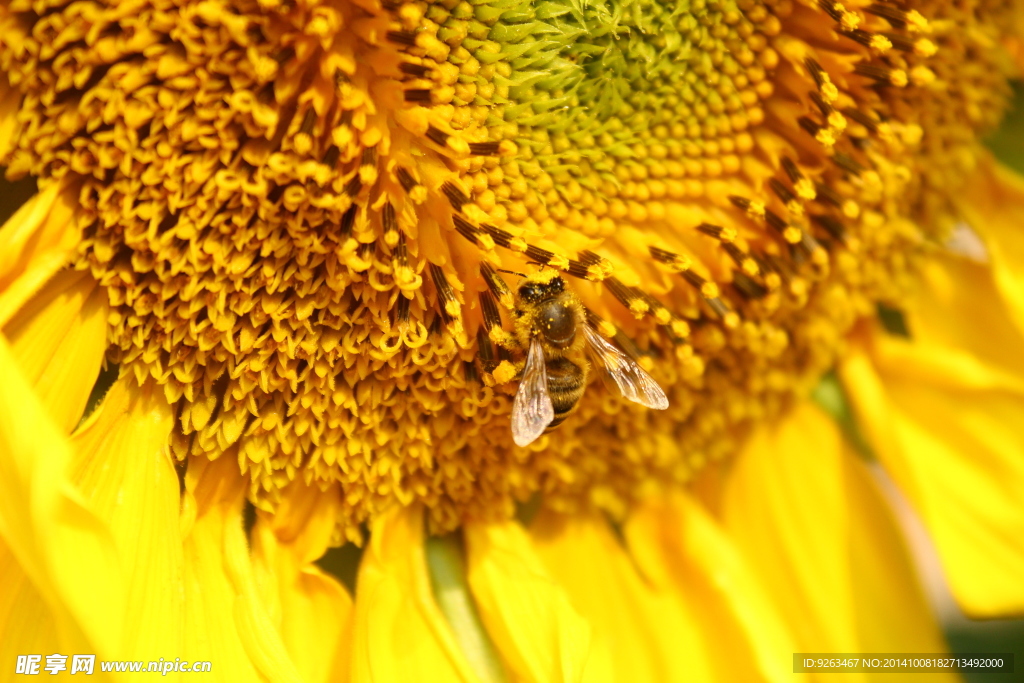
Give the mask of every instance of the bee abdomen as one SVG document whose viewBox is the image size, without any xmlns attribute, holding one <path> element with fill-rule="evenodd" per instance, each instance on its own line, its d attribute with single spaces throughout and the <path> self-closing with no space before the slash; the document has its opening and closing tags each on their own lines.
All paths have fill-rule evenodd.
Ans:
<svg viewBox="0 0 1024 683">
<path fill-rule="evenodd" d="M 548 378 L 548 389 L 554 411 L 555 417 L 549 425 L 549 429 L 557 426 L 573 412 L 582 396 L 585 388 L 585 378 L 584 370 L 579 366 L 565 358 L 551 359 L 547 364 Z"/>
</svg>

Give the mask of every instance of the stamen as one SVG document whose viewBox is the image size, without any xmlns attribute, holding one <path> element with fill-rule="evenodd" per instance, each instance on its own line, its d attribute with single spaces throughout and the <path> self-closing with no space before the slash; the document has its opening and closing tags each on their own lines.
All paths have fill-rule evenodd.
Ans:
<svg viewBox="0 0 1024 683">
<path fill-rule="evenodd" d="M 387 31 L 386 36 L 387 40 L 408 47 L 416 47 L 416 33 L 408 31 L 397 30 Z"/>
<path fill-rule="evenodd" d="M 441 188 L 442 191 L 455 211 L 460 212 L 463 206 L 470 201 L 469 197 L 451 181 L 446 181 Z"/>
<path fill-rule="evenodd" d="M 493 268 L 489 263 L 483 262 L 480 267 L 481 274 L 490 291 L 501 305 L 511 311 L 514 307 L 514 298 L 512 293 L 504 281 L 497 274 Z"/>
<path fill-rule="evenodd" d="M 400 71 L 416 78 L 426 78 L 431 72 L 431 68 L 427 65 L 408 62 L 402 62 L 399 66 Z"/>
<path fill-rule="evenodd" d="M 445 325 L 449 325 L 457 318 L 461 315 L 461 308 L 447 279 L 441 267 L 431 263 L 429 266 L 429 271 L 437 293 L 440 313 Z"/>
<path fill-rule="evenodd" d="M 471 155 L 484 156 L 491 156 L 499 154 L 499 141 L 487 141 L 483 142 L 469 143 L 469 147 Z"/>
<path fill-rule="evenodd" d="M 908 83 L 908 77 L 906 72 L 901 69 L 894 69 L 861 62 L 855 66 L 854 72 L 858 74 L 872 79 L 882 84 L 891 85 L 897 87 L 905 87 Z"/>
</svg>

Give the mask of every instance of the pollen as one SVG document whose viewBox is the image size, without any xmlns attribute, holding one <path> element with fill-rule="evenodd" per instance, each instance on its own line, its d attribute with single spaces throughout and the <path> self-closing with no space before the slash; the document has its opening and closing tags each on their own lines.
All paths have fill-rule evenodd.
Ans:
<svg viewBox="0 0 1024 683">
<path fill-rule="evenodd" d="M 931 233 L 972 161 L 973 143 L 1002 113 L 1008 60 L 1000 53 L 1007 9 L 998 2 L 796 3 L 782 0 L 390 1 L 137 0 L 130 11 L 114 0 L 4 0 L 0 6 L 0 129 L 0 162 L 10 178 L 77 179 L 80 240 L 72 267 L 92 273 L 110 298 L 108 359 L 136 382 L 159 387 L 178 415 L 171 448 L 179 460 L 226 457 L 238 462 L 255 505 L 272 511 L 293 479 L 344 491 L 337 521 L 338 537 L 359 541 L 363 524 L 393 503 L 423 502 L 435 529 L 451 529 L 466 517 L 505 516 L 540 490 L 562 510 L 595 505 L 621 511 L 651 480 L 686 485 L 704 464 L 728 458 L 756 420 L 769 419 L 835 360 L 836 340 L 880 300 L 897 300 Z M 576 413 L 524 450 L 512 442 L 509 416 L 523 360 L 510 342 L 518 280 L 539 270 L 562 275 L 587 310 L 587 323 L 647 368 L 669 397 L 668 411 L 632 405 L 599 380 L 589 383 Z"/>
</svg>

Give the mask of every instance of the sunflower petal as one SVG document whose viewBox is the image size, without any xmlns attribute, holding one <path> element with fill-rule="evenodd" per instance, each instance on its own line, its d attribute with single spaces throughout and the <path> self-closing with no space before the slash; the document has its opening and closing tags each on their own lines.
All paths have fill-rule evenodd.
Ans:
<svg viewBox="0 0 1024 683">
<path fill-rule="evenodd" d="M 353 683 L 417 680 L 444 682 L 477 680 L 433 597 L 425 556 L 422 511 L 414 507 L 392 510 L 379 516 L 371 529 L 370 543 L 361 562 L 358 578 L 353 626 L 352 679 Z"/>
<path fill-rule="evenodd" d="M 873 342 L 873 362 L 864 352 L 852 356 L 841 366 L 841 375 L 861 426 L 880 460 L 913 505 L 933 538 L 953 594 L 967 613 L 981 618 L 1024 612 L 1024 517 L 1024 434 L 1018 427 L 1024 410 L 1024 389 L 1016 377 L 992 368 L 970 354 L 879 335 Z"/>
<path fill-rule="evenodd" d="M 960 201 L 960 209 L 969 224 L 983 239 L 990 258 L 994 278 L 1008 308 L 1009 314 L 1020 330 L 1024 331 L 1024 235 L 1019 228 L 1024 222 L 1024 178 L 989 157 L 982 159 L 966 186 L 955 195 Z"/>
<path fill-rule="evenodd" d="M 3 329 L 23 374 L 64 434 L 70 433 L 80 420 L 101 367 L 106 347 L 107 297 L 89 274 L 75 271 L 63 271 L 51 280 Z"/>
<path fill-rule="evenodd" d="M 837 425 L 813 404 L 803 404 L 776 426 L 758 431 L 738 458 L 725 490 L 723 515 L 728 530 L 771 594 L 802 652 L 943 652 L 946 648 L 936 622 L 922 592 L 896 522 L 866 467 L 843 442 Z M 843 680 L 855 680 L 861 674 L 843 674 Z"/>
<path fill-rule="evenodd" d="M 26 574 L 6 544 L 0 538 L 0 633 L 5 634 L 0 640 L 0 662 L 15 662 L 19 654 L 69 651 L 74 652 L 91 652 L 92 646 L 84 635 L 76 628 L 59 632 L 57 619 L 47 602 Z"/>
<path fill-rule="evenodd" d="M 182 602 L 182 547 L 179 526 L 179 481 L 168 451 L 168 438 L 174 422 L 173 412 L 162 397 L 134 388 L 126 378 L 113 385 L 98 408 L 71 440 L 76 452 L 73 478 L 92 508 L 109 524 L 118 548 L 129 598 L 126 622 L 133 626 L 125 635 L 123 656 L 154 660 L 181 651 L 184 609 Z"/>
<path fill-rule="evenodd" d="M 566 594 L 550 577 L 532 547 L 528 536 L 518 523 L 509 521 L 504 523 L 467 525 L 464 529 L 468 559 L 468 580 L 485 626 L 505 662 L 518 680 L 556 683 L 581 680 L 589 650 L 590 640 L 589 626 L 572 607 Z"/>
<path fill-rule="evenodd" d="M 704 646 L 717 680 L 788 680 L 791 675 L 793 641 L 775 608 L 732 541 L 703 508 L 686 494 L 676 493 L 648 500 L 629 520 L 625 530 L 629 545 L 640 567 L 654 584 L 676 592 L 698 618 L 700 632 L 716 634 L 708 639 Z"/>
<path fill-rule="evenodd" d="M 183 511 L 185 636 L 183 646 L 187 659 L 214 662 L 212 672 L 218 681 L 261 680 L 292 682 L 301 681 L 260 599 L 242 524 L 244 483 L 232 458 L 222 458 L 213 462 L 192 460 L 186 475 L 186 492 Z"/>
<path fill-rule="evenodd" d="M 710 663 L 705 656 L 705 635 L 700 633 L 696 618 L 670 591 L 648 583 L 605 520 L 580 516 L 562 517 L 550 512 L 541 512 L 529 528 L 533 545 L 550 575 L 556 578 L 569 596 L 573 606 L 592 626 L 591 653 L 582 679 L 588 683 L 611 681 L 691 681 L 695 683 L 713 680 Z"/>
<path fill-rule="evenodd" d="M 64 182 L 54 182 L 27 202 L 0 228 L 0 327 L 4 326 L 44 284 L 68 263 L 81 237 L 81 230 L 75 226 L 75 204 L 74 195 Z"/>
<path fill-rule="evenodd" d="M 84 632 L 98 654 L 109 657 L 118 651 L 121 642 L 126 594 L 122 585 L 115 546 L 109 531 L 84 503 L 80 494 L 69 484 L 65 474 L 71 455 L 70 446 L 34 395 L 26 380 L 22 377 L 6 341 L 0 336 L 0 377 L 4 378 L 0 392 L 0 533 L 15 558 L 52 610 L 60 632 Z"/>
<path fill-rule="evenodd" d="M 263 600 L 287 650 L 306 683 L 347 680 L 350 657 L 352 599 L 341 584 L 311 563 L 326 551 L 333 531 L 340 499 L 337 489 L 322 492 L 317 488 L 294 484 L 287 490 L 275 515 L 258 514 L 252 534 L 254 565 Z"/>
</svg>

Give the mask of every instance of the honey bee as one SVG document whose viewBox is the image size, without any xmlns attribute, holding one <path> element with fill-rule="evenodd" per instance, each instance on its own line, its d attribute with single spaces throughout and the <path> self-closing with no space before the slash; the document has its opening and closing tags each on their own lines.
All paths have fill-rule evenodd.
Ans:
<svg viewBox="0 0 1024 683">
<path fill-rule="evenodd" d="M 624 397 L 629 400 L 653 409 L 666 409 L 669 404 L 664 391 L 637 363 L 594 330 L 589 323 L 582 303 L 555 270 L 547 269 L 522 278 L 515 293 L 515 329 L 508 342 L 527 353 L 511 414 L 512 439 L 519 447 L 530 444 L 546 431 L 562 423 L 576 408 L 585 391 L 592 362 L 606 370 Z"/>
</svg>

